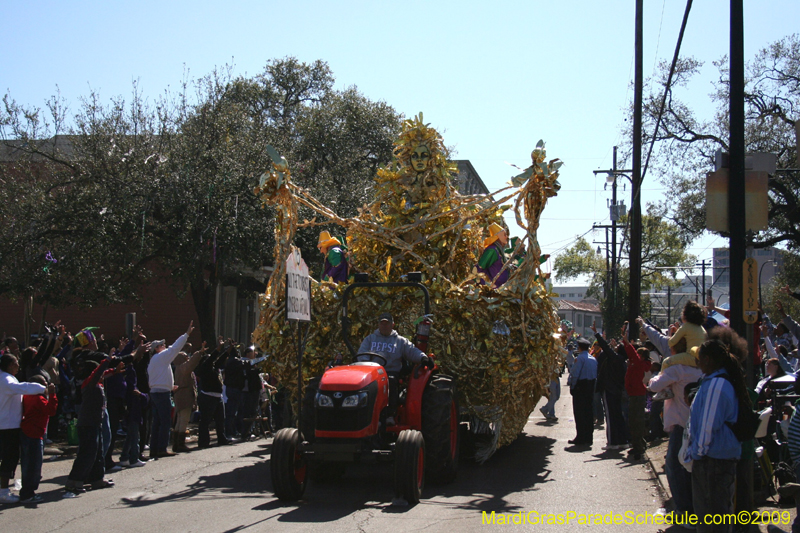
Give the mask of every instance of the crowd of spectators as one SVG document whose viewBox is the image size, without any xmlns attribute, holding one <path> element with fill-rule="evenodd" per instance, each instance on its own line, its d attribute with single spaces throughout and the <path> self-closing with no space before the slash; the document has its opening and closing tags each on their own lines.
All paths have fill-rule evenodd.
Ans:
<svg viewBox="0 0 800 533">
<path fill-rule="evenodd" d="M 587 412 L 600 410 L 602 419 L 595 420 L 595 428 L 605 425 L 607 453 L 629 449 L 629 458 L 634 461 L 643 459 L 647 442 L 668 436 L 665 470 L 675 509 L 675 523 L 694 530 L 687 517 L 695 514 L 699 520 L 698 531 L 716 530 L 701 523 L 703 515 L 753 510 L 752 488 L 755 441 L 751 438 L 739 441 L 741 434 L 733 431 L 742 425 L 739 414 L 764 407 L 772 389 L 786 385 L 782 377 L 795 374 L 800 367 L 797 349 L 800 325 L 787 315 L 780 300 L 776 305 L 781 322 L 775 327 L 761 311 L 754 329 L 755 342 L 752 347 L 729 327 L 727 311 L 716 307 L 709 297 L 705 306 L 691 300 L 685 306 L 680 320 L 663 331 L 641 317 L 637 319 L 639 339 L 629 339 L 627 323 L 617 337 L 607 336 L 591 325 L 596 338 L 586 339 L 571 333 L 568 344 L 569 379 L 578 436 L 569 443 L 578 446 L 592 446 L 592 436 L 583 420 Z M 759 380 L 754 388 L 747 388 L 744 370 L 748 357 L 752 357 Z M 800 429 L 796 429 L 796 467 L 800 480 Z M 590 381 L 600 403 L 586 406 L 593 401 L 584 389 Z M 783 288 L 784 292 L 800 300 L 800 295 Z M 796 428 L 800 428 L 799 414 L 792 419 Z M 800 523 L 792 530 L 800 533 Z"/>
<path fill-rule="evenodd" d="M 43 498 L 36 493 L 40 480 L 45 446 L 56 440 L 77 440 L 77 452 L 64 488 L 63 498 L 73 498 L 87 491 L 113 487 L 115 483 L 105 475 L 127 468 L 143 467 L 150 461 L 171 457 L 190 450 L 187 444 L 188 427 L 193 416 L 198 419 L 198 448 L 211 447 L 210 425 L 215 424 L 217 445 L 227 445 L 249 439 L 264 387 L 276 390 L 268 375 L 264 379 L 259 364 L 267 357 L 259 357 L 254 347 L 245 348 L 220 337 L 212 350 L 205 343 L 195 352 L 188 340 L 194 328 L 191 323 L 184 334 L 169 345 L 163 340 L 148 340 L 141 327 L 135 327 L 131 339 L 123 338 L 112 346 L 95 328 L 85 328 L 73 337 L 60 322 L 44 328 L 44 333 L 27 347 L 13 337 L 6 337 L 0 347 L 0 504 L 39 503 Z M 21 489 L 14 495 L 13 480 L 21 460 Z"/>
</svg>

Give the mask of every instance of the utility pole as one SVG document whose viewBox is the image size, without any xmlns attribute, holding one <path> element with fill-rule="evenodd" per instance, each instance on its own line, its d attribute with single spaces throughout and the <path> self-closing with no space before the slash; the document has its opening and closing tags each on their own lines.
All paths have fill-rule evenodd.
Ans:
<svg viewBox="0 0 800 533">
<path fill-rule="evenodd" d="M 612 187 L 612 200 L 610 210 L 611 225 L 593 225 L 594 228 L 606 228 L 606 241 L 607 253 L 609 252 L 608 235 L 608 229 L 611 229 L 611 242 L 610 249 L 611 259 L 610 276 L 606 279 L 610 279 L 610 285 L 608 292 L 607 300 L 611 302 L 611 308 L 616 308 L 618 304 L 617 300 L 619 284 L 619 266 L 620 254 L 618 249 L 617 238 L 618 221 L 620 214 L 623 210 L 624 202 L 618 202 L 617 193 L 617 177 L 622 176 L 632 180 L 628 175 L 634 170 L 626 169 L 618 169 L 617 155 L 618 147 L 614 145 L 613 152 L 612 168 L 608 170 L 596 170 L 592 172 L 596 175 L 599 174 L 607 174 L 607 180 L 610 176 Z"/>
<path fill-rule="evenodd" d="M 702 282 L 701 280 L 702 288 L 702 293 L 701 298 L 705 299 L 706 295 L 706 277 L 705 275 L 707 266 L 713 266 L 705 260 L 695 265 L 701 267 L 702 277 Z M 701 300 L 697 300 L 698 302 L 702 304 Z"/>
<path fill-rule="evenodd" d="M 617 303 L 616 298 L 617 294 L 618 280 L 617 243 L 616 244 L 617 233 L 616 229 L 617 219 L 616 215 L 611 218 L 611 232 L 612 249 L 611 274 L 612 278 L 611 287 L 611 299 L 613 307 L 616 308 Z M 614 178 L 612 184 L 612 205 L 615 213 L 618 214 L 617 206 L 617 146 L 613 146 L 613 153 L 612 169 Z"/>
<path fill-rule="evenodd" d="M 610 251 L 609 242 L 609 229 L 613 229 L 613 225 L 607 225 L 593 224 L 593 229 L 605 229 L 605 241 L 593 241 L 592 244 L 604 244 L 606 253 L 606 264 L 607 274 L 604 287 L 604 298 L 610 299 L 613 294 L 612 273 L 614 267 L 613 264 L 609 267 L 609 255 Z"/>
<path fill-rule="evenodd" d="M 672 313 L 671 304 L 671 286 L 668 285 L 667 290 L 667 316 L 666 331 L 669 331 L 669 327 L 672 322 L 671 319 L 671 311 Z"/>
<path fill-rule="evenodd" d="M 642 178 L 642 123 L 643 101 L 643 0 L 636 0 L 635 27 L 635 60 L 634 93 L 633 140 L 633 157 L 632 196 L 630 224 L 630 275 L 628 317 L 631 338 L 636 338 L 638 331 L 635 319 L 639 316 L 641 303 L 641 240 L 642 236 L 640 187 Z"/>
<path fill-rule="evenodd" d="M 730 327 L 743 338 L 747 338 L 747 330 L 753 330 L 744 322 L 744 299 L 743 288 L 747 241 L 746 234 L 745 178 L 744 83 L 743 0 L 731 0 L 730 21 L 730 158 L 728 194 L 728 222 L 730 234 Z M 753 359 L 749 355 L 745 365 L 748 386 L 752 386 L 754 382 L 754 370 Z M 748 350 L 752 351 L 753 347 L 748 342 Z"/>
<path fill-rule="evenodd" d="M 612 285 L 611 279 L 612 273 L 611 267 L 609 263 L 609 228 L 605 228 L 605 242 L 606 262 L 606 266 L 607 272 L 606 281 L 604 289 L 604 298 L 608 298 Z"/>
<path fill-rule="evenodd" d="M 702 272 L 702 298 L 706 299 L 705 298 L 706 291 L 705 286 L 705 280 L 706 262 L 704 259 L 701 264 Z"/>
<path fill-rule="evenodd" d="M 605 241 L 593 241 L 592 244 L 603 244 L 605 248 L 606 262 L 606 276 L 603 289 L 604 291 L 604 299 L 608 299 L 608 295 L 611 277 L 611 272 L 609 262 L 609 235 L 608 231 L 611 226 L 606 226 L 594 224 L 593 229 L 601 228 L 605 229 Z M 598 248 L 598 255 L 599 253 L 599 246 Z"/>
</svg>

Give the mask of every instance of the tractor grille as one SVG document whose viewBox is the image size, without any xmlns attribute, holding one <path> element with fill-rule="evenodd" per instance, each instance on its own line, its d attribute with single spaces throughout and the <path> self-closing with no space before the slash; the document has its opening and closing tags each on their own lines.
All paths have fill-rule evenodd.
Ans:
<svg viewBox="0 0 800 533">
<path fill-rule="evenodd" d="M 342 392 L 343 398 L 335 398 L 335 391 L 319 391 L 328 396 L 333 399 L 334 407 L 330 408 L 324 408 L 316 407 L 315 411 L 316 417 L 316 429 L 324 431 L 358 431 L 363 429 L 371 423 L 373 411 L 376 399 L 378 386 L 377 382 L 373 382 L 364 389 L 368 394 L 366 405 L 355 408 L 345 408 L 341 407 L 344 397 L 353 394 L 357 394 L 358 391 Z"/>
</svg>

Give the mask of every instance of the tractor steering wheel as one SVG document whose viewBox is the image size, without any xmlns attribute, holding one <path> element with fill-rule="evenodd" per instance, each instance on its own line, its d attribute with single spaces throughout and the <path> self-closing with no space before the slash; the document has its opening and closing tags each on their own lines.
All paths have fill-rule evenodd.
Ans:
<svg viewBox="0 0 800 533">
<path fill-rule="evenodd" d="M 385 367 L 388 361 L 383 355 L 377 353 L 371 352 L 361 352 L 356 355 L 356 360 L 363 361 L 362 357 L 369 357 L 368 361 L 372 362 L 376 362 L 381 365 Z M 375 359 L 379 359 L 379 361 L 375 361 Z"/>
</svg>

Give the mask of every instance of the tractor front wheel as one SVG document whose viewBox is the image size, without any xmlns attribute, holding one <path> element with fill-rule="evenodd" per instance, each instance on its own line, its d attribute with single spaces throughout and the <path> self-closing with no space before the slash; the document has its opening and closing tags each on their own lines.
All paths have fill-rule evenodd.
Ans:
<svg viewBox="0 0 800 533">
<path fill-rule="evenodd" d="M 412 505 L 419 502 L 424 485 L 425 473 L 425 442 L 421 432 L 414 430 L 402 430 L 399 435 L 395 446 L 395 468 L 394 477 L 396 494 Z"/>
<path fill-rule="evenodd" d="M 299 429 L 294 428 L 282 428 L 275 436 L 273 440 L 270 464 L 272 481 L 274 493 L 279 499 L 289 501 L 298 501 L 303 495 L 305 490 L 307 478 L 307 461 L 300 451 L 301 438 Z"/>
</svg>

